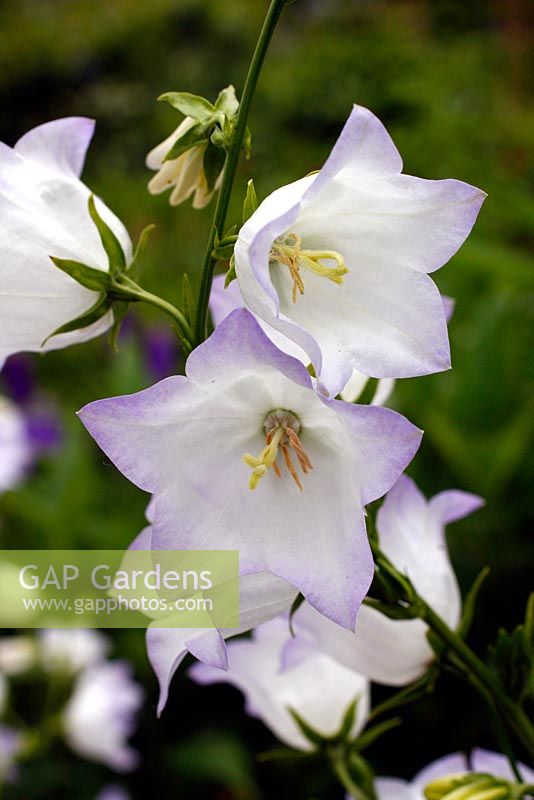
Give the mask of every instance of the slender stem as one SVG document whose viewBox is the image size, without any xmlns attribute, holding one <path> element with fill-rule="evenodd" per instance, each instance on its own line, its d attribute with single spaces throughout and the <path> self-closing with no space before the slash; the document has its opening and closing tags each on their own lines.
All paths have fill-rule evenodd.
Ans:
<svg viewBox="0 0 534 800">
<path fill-rule="evenodd" d="M 123 286 L 117 287 L 119 299 L 133 299 L 141 302 L 145 302 L 163 311 L 171 317 L 177 324 L 180 337 L 185 346 L 191 349 L 192 331 L 185 317 L 180 310 L 170 303 L 162 298 L 152 293 L 145 290 L 129 279 L 127 279 Z"/>
<path fill-rule="evenodd" d="M 458 658 L 490 695 L 499 709 L 502 716 L 532 756 L 534 756 L 534 727 L 523 709 L 508 696 L 498 680 L 487 666 L 476 655 L 462 639 L 452 630 L 445 623 L 422 598 L 418 597 L 418 603 L 421 609 L 421 617 L 429 627 Z"/>
<path fill-rule="evenodd" d="M 329 760 L 333 771 L 340 783 L 349 795 L 356 800 L 369 800 L 366 794 L 354 782 L 348 768 L 344 752 L 338 748 L 330 748 L 328 751 Z"/>
<path fill-rule="evenodd" d="M 282 11 L 288 0 L 272 0 L 263 25 L 249 68 L 244 87 L 232 140 L 225 163 L 223 178 L 205 254 L 195 320 L 195 345 L 200 344 L 207 337 L 207 324 L 208 306 L 216 259 L 212 256 L 216 235 L 222 237 L 235 176 L 243 141 L 246 131 L 248 115 L 256 86 L 269 44 Z"/>
</svg>

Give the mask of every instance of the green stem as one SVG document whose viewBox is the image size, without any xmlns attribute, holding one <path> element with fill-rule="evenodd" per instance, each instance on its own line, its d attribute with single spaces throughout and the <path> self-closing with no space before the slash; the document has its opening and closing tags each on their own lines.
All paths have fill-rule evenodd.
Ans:
<svg viewBox="0 0 534 800">
<path fill-rule="evenodd" d="M 207 337 L 207 328 L 208 306 L 214 270 L 217 259 L 213 257 L 216 235 L 222 238 L 232 189 L 244 137 L 246 132 L 248 115 L 256 86 L 269 44 L 282 11 L 289 0 L 272 0 L 263 25 L 249 68 L 244 87 L 232 140 L 225 163 L 222 184 L 218 198 L 203 264 L 201 282 L 196 312 L 194 345 L 200 344 Z"/>
<path fill-rule="evenodd" d="M 357 786 L 353 780 L 347 765 L 345 754 L 340 748 L 329 748 L 328 755 L 332 770 L 343 787 L 350 796 L 356 800 L 369 800 L 366 794 Z"/>
<path fill-rule="evenodd" d="M 490 669 L 476 655 L 463 640 L 452 630 L 445 623 L 422 598 L 418 597 L 417 602 L 421 610 L 420 616 L 437 636 L 458 658 L 463 665 L 477 680 L 491 696 L 500 713 L 528 751 L 534 758 L 534 727 L 523 709 L 509 697 Z"/>
<path fill-rule="evenodd" d="M 163 311 L 167 314 L 174 320 L 178 327 L 178 331 L 185 348 L 190 351 L 191 350 L 192 332 L 191 328 L 182 312 L 172 304 L 160 297 L 145 290 L 129 279 L 125 280 L 123 275 L 120 286 L 116 286 L 118 299 L 127 300 L 134 300 L 147 303 Z"/>
</svg>

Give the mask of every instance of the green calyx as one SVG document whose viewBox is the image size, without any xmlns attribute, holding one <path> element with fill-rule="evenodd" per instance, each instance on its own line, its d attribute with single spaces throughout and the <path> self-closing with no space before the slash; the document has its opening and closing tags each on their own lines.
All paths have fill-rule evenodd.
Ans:
<svg viewBox="0 0 534 800">
<path fill-rule="evenodd" d="M 84 329 L 95 323 L 112 310 L 113 314 L 113 323 L 110 334 L 110 342 L 113 349 L 117 350 L 117 340 L 121 325 L 131 302 L 143 301 L 160 308 L 173 318 L 177 333 L 185 349 L 189 350 L 192 336 L 189 323 L 181 312 L 169 303 L 146 291 L 136 283 L 135 277 L 141 264 L 150 234 L 154 230 L 154 225 L 147 226 L 141 233 L 133 256 L 129 262 L 120 242 L 112 230 L 102 218 L 97 209 L 94 196 L 90 195 L 88 202 L 88 212 L 97 230 L 103 247 L 108 259 L 108 270 L 99 269 L 71 259 L 66 259 L 50 256 L 52 263 L 62 271 L 85 288 L 95 292 L 96 298 L 92 306 L 81 315 L 59 327 L 44 340 L 43 345 L 54 336 Z"/>
<path fill-rule="evenodd" d="M 179 158 L 182 154 L 196 146 L 205 147 L 204 166 L 209 186 L 214 183 L 224 164 L 224 155 L 231 143 L 239 106 L 234 87 L 230 85 L 221 91 L 214 104 L 203 97 L 185 92 L 166 92 L 157 99 L 166 102 L 190 119 L 191 124 L 186 127 L 167 153 L 164 160 L 169 161 Z"/>
</svg>

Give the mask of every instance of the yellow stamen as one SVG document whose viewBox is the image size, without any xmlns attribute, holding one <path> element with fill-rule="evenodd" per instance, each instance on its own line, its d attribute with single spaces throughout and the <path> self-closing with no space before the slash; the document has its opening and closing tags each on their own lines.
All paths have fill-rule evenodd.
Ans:
<svg viewBox="0 0 534 800">
<path fill-rule="evenodd" d="M 293 303 L 296 303 L 297 294 L 303 295 L 305 287 L 300 271 L 302 267 L 321 277 L 327 278 L 338 285 L 342 284 L 344 275 L 349 271 L 342 256 L 339 252 L 331 250 L 324 250 L 302 249 L 302 238 L 298 234 L 290 233 L 284 239 L 275 241 L 271 250 L 270 256 L 271 260 L 276 261 L 287 266 L 293 283 L 292 294 Z M 330 264 L 333 260 L 335 265 Z"/>
<path fill-rule="evenodd" d="M 299 488 L 303 489 L 300 479 L 290 453 L 290 448 L 294 452 L 301 470 L 306 475 L 313 467 L 309 458 L 303 448 L 298 435 L 300 424 L 294 414 L 278 409 L 268 415 L 264 426 L 266 446 L 257 457 L 247 452 L 241 459 L 252 471 L 249 480 L 249 488 L 254 491 L 261 480 L 271 467 L 278 477 L 283 477 L 277 461 L 278 452 L 281 451 L 287 470 Z"/>
</svg>

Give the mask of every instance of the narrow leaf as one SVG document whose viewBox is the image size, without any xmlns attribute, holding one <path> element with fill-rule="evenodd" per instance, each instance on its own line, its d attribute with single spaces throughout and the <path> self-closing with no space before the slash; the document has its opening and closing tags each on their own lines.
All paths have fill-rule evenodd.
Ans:
<svg viewBox="0 0 534 800">
<path fill-rule="evenodd" d="M 214 114 L 215 108 L 206 98 L 186 92 L 167 92 L 158 97 L 158 101 L 164 101 L 168 103 L 174 108 L 182 112 L 183 114 L 199 121 L 205 121 L 211 118 Z"/>
<path fill-rule="evenodd" d="M 345 713 L 339 730 L 336 736 L 343 740 L 347 738 L 353 727 L 356 716 L 357 707 L 360 697 L 358 694 L 356 697 L 348 707 Z"/>
<path fill-rule="evenodd" d="M 115 234 L 100 216 L 96 208 L 94 196 L 90 195 L 88 202 L 88 207 L 89 213 L 97 229 L 105 251 L 108 257 L 109 263 L 109 268 L 111 275 L 121 274 L 126 268 L 126 259 L 121 245 Z"/>
<path fill-rule="evenodd" d="M 111 281 L 108 273 L 88 266 L 80 262 L 68 259 L 61 259 L 50 255 L 51 260 L 57 267 L 86 288 L 91 290 L 100 292 L 105 291 L 110 287 Z"/>
<path fill-rule="evenodd" d="M 293 602 L 290 609 L 289 616 L 289 628 L 292 638 L 295 634 L 293 627 L 293 618 L 295 614 L 305 600 L 304 596 L 300 592 Z"/>
<path fill-rule="evenodd" d="M 246 194 L 243 205 L 243 222 L 246 222 L 252 215 L 256 210 L 258 206 L 258 202 L 253 180 L 252 179 L 248 181 Z"/>
<path fill-rule="evenodd" d="M 89 310 L 75 319 L 61 326 L 48 336 L 43 342 L 41 346 L 44 346 L 53 336 L 74 331 L 81 330 L 91 325 L 105 315 L 112 305 L 113 301 L 108 295 L 102 295 L 97 301 Z"/>
<path fill-rule="evenodd" d="M 461 637 L 465 639 L 469 633 L 474 617 L 476 604 L 480 590 L 490 571 L 489 567 L 484 567 L 473 583 L 466 596 L 463 605 L 463 610 L 458 632 Z"/>
<path fill-rule="evenodd" d="M 143 263 L 144 256 L 149 239 L 152 233 L 155 228 L 155 224 L 150 224 L 143 229 L 139 237 L 135 251 L 130 265 L 126 271 L 130 275 L 139 273 L 139 266 Z"/>
<path fill-rule="evenodd" d="M 216 182 L 224 167 L 226 156 L 225 151 L 219 147 L 216 146 L 209 140 L 204 153 L 203 162 L 203 167 L 206 178 L 208 193 L 213 190 Z"/>
</svg>

